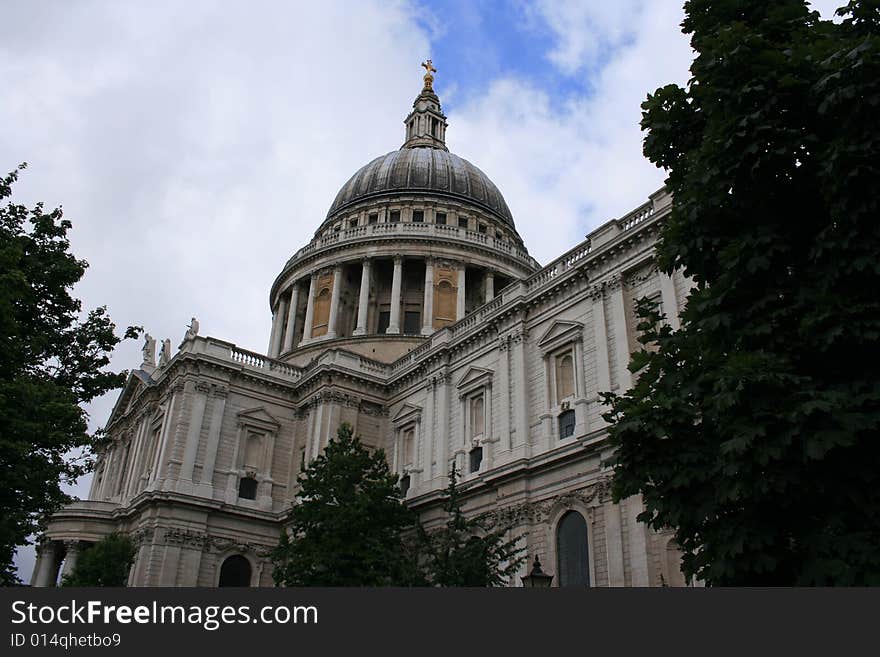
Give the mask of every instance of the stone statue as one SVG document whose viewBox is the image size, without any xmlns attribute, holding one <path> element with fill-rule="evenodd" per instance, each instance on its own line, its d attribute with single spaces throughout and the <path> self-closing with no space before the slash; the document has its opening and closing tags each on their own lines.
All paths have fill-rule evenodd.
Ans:
<svg viewBox="0 0 880 657">
<path fill-rule="evenodd" d="M 191 318 L 191 323 L 188 327 L 184 337 L 184 341 L 189 340 L 193 338 L 198 334 L 199 328 L 199 324 L 198 320 L 194 317 Z"/>
<path fill-rule="evenodd" d="M 150 334 L 146 333 L 145 336 L 145 342 L 142 349 L 143 355 L 142 369 L 144 366 L 155 367 L 156 363 L 155 359 L 156 353 L 156 341 Z"/>
<path fill-rule="evenodd" d="M 433 73 L 436 73 L 438 71 L 433 66 L 431 58 L 426 61 L 420 65 L 426 69 L 426 73 L 424 77 L 424 85 L 425 89 L 432 90 L 432 86 L 434 78 Z"/>
<path fill-rule="evenodd" d="M 171 339 L 165 339 L 162 344 L 162 347 L 160 353 L 159 367 L 163 367 L 167 365 L 171 358 Z"/>
</svg>

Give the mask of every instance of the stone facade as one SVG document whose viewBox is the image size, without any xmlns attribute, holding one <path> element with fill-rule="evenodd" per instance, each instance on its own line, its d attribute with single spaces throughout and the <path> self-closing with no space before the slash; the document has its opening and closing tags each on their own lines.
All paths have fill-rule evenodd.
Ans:
<svg viewBox="0 0 880 657">
<path fill-rule="evenodd" d="M 428 78 L 406 121 L 406 141 L 400 150 L 371 162 L 346 183 L 314 238 L 287 262 L 271 288 L 272 331 L 266 356 L 190 330 L 176 354 L 156 366 L 149 357 L 129 378 L 107 423 L 108 441 L 99 457 L 90 496 L 55 514 L 41 540 L 33 584 L 53 585 L 61 566 L 70 571 L 82 546 L 116 530 L 132 535 L 139 549 L 128 583 L 135 586 L 214 586 L 240 578 L 254 586 L 272 586 L 268 551 L 277 543 L 285 515 L 297 493 L 297 475 L 326 445 L 341 422 L 349 422 L 367 445 L 384 449 L 391 467 L 401 475 L 407 503 L 419 512 L 426 526 L 439 522 L 442 495 L 452 463 L 461 471 L 467 511 L 514 524 L 513 532 L 559 584 L 605 586 L 683 585 L 679 553 L 668 534 L 657 534 L 635 520 L 642 506 L 638 497 L 614 505 L 609 495 L 608 449 L 599 392 L 625 390 L 631 383 L 627 357 L 636 348 L 633 298 L 656 295 L 673 326 L 690 286 L 685 277 L 657 273 L 652 247 L 672 201 L 663 189 L 630 213 L 593 231 L 586 240 L 543 268 L 528 255 L 501 194 L 478 168 L 446 151 L 444 117 Z M 224 570 L 239 555 L 236 574 Z"/>
</svg>

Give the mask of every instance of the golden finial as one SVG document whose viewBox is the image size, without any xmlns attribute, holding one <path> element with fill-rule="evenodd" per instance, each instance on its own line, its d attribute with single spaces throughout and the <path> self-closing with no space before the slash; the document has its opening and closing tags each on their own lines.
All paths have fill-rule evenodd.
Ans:
<svg viewBox="0 0 880 657">
<path fill-rule="evenodd" d="M 438 71 L 433 66 L 431 58 L 426 61 L 420 65 L 426 69 L 426 73 L 424 77 L 424 85 L 425 89 L 432 90 L 432 85 L 434 78 L 433 73 L 436 73 Z"/>
</svg>

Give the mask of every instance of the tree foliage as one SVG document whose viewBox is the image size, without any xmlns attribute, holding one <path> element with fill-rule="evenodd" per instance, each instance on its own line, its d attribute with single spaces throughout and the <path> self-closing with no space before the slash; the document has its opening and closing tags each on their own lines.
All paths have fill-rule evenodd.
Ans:
<svg viewBox="0 0 880 657">
<path fill-rule="evenodd" d="M 840 11 L 841 23 L 824 22 L 800 0 L 688 0 L 683 27 L 696 53 L 687 90 L 673 85 L 659 89 L 644 102 L 645 155 L 668 172 L 667 184 L 675 201 L 658 246 L 659 266 L 668 273 L 679 267 L 695 281 L 678 332 L 661 326 L 658 310 L 645 300 L 637 304 L 644 350 L 634 356 L 630 368 L 639 377 L 633 388 L 622 397 L 608 396 L 611 441 L 616 445 L 615 498 L 641 493 L 647 510 L 640 517 L 655 527 L 672 527 L 685 554 L 683 570 L 713 585 L 880 584 L 880 439 L 880 379 L 874 363 L 880 362 L 880 221 L 878 206 L 880 147 L 880 3 L 876 0 L 854 1 Z"/>
<path fill-rule="evenodd" d="M 88 459 L 71 460 L 65 457 L 71 451 L 90 447 L 93 437 L 87 432 L 87 415 L 80 405 L 124 383 L 124 374 L 106 371 L 111 350 L 121 341 L 103 306 L 82 315 L 82 303 L 71 295 L 71 289 L 81 278 L 88 264 L 70 254 L 67 233 L 71 226 L 59 207 L 47 213 L 39 203 L 31 209 L 9 201 L 0 208 L 0 584 L 17 584 L 13 561 L 15 547 L 25 543 L 28 536 L 38 532 L 45 517 L 70 499 L 60 488 L 60 482 L 72 483 L 92 466 Z M 21 166 L 0 180 L 0 202 L 10 197 Z M 125 337 L 134 337 L 137 330 L 129 328 Z"/>
<path fill-rule="evenodd" d="M 391 474 L 383 450 L 370 451 L 353 435 L 351 425 L 343 423 L 325 449 L 299 478 L 300 489 L 289 517 L 289 533 L 282 533 L 279 545 L 272 554 L 274 580 L 278 584 L 290 586 L 402 586 L 420 583 L 415 556 L 407 548 L 403 532 L 415 529 L 415 518 L 402 502 L 396 475 Z"/>
<path fill-rule="evenodd" d="M 136 549 L 131 539 L 123 534 L 115 533 L 109 535 L 87 548 L 80 554 L 75 567 L 73 573 L 62 578 L 62 586 L 117 587 L 122 587 L 126 586 L 130 569 L 135 559 Z"/>
<path fill-rule="evenodd" d="M 457 472 L 455 466 L 451 469 L 443 507 L 448 519 L 444 527 L 429 534 L 421 530 L 424 555 L 421 561 L 426 572 L 427 579 L 432 585 L 446 587 L 491 587 L 506 586 L 510 578 L 514 576 L 525 559 L 525 547 L 517 547 L 517 538 L 509 538 L 509 526 L 491 526 L 480 515 L 468 518 L 464 515 L 461 494 L 457 484 Z"/>
</svg>

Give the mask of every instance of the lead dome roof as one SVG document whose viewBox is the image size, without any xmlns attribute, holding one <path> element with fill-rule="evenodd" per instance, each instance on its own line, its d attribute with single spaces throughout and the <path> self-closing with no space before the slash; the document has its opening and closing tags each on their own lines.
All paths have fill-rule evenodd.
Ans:
<svg viewBox="0 0 880 657">
<path fill-rule="evenodd" d="M 484 172 L 468 161 L 444 149 L 428 147 L 405 147 L 376 158 L 357 171 L 341 188 L 327 214 L 328 219 L 357 202 L 381 197 L 413 192 L 430 193 L 463 200 L 473 204 L 493 214 L 514 229 L 514 223 L 512 215 L 500 191 Z"/>
</svg>

